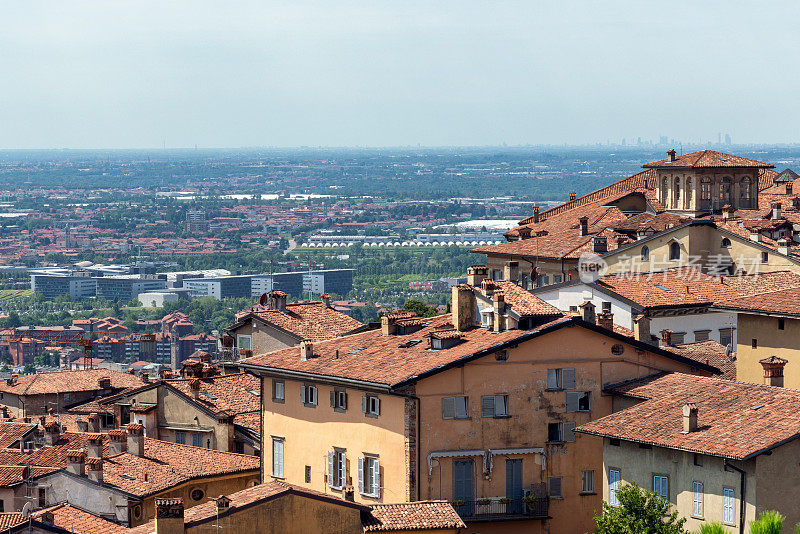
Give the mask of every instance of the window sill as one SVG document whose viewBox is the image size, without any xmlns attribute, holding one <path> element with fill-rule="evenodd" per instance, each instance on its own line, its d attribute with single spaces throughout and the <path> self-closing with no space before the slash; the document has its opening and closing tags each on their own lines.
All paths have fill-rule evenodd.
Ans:
<svg viewBox="0 0 800 534">
<path fill-rule="evenodd" d="M 374 418 L 378 418 L 378 414 L 370 413 L 364 413 L 365 417 Z"/>
<path fill-rule="evenodd" d="M 334 408 L 333 412 L 334 411 L 336 413 L 346 413 L 346 409 L 340 408 Z"/>
<path fill-rule="evenodd" d="M 580 492 L 579 495 L 582 496 L 588 496 L 597 495 L 597 493 L 593 491 L 589 492 Z"/>
<path fill-rule="evenodd" d="M 565 391 L 564 388 L 546 388 L 545 391 L 550 392 L 554 392 Z"/>
<path fill-rule="evenodd" d="M 704 522 L 705 518 L 702 516 L 698 516 L 691 514 L 693 515 L 690 515 L 691 518 L 699 520 L 703 520 Z"/>
<path fill-rule="evenodd" d="M 551 444 L 555 445 L 556 444 L 563 444 L 567 442 L 560 440 L 551 441 L 550 440 L 545 443 L 549 445 Z"/>
<path fill-rule="evenodd" d="M 283 481 L 287 479 L 283 476 L 270 475 L 272 479 L 276 480 L 280 480 Z"/>
<path fill-rule="evenodd" d="M 306 403 L 302 404 L 306 407 L 312 408 L 316 408 L 317 406 L 316 404 Z"/>
<path fill-rule="evenodd" d="M 509 415 L 496 415 L 492 417 L 495 419 L 509 419 L 512 417 Z"/>
<path fill-rule="evenodd" d="M 378 500 L 380 499 L 380 495 L 378 495 L 363 493 L 359 492 L 359 495 L 366 498 Z"/>
<path fill-rule="evenodd" d="M 562 500 L 565 498 L 562 496 L 556 496 L 550 495 L 548 496 L 550 500 Z"/>
<path fill-rule="evenodd" d="M 285 403 L 285 399 L 280 399 L 274 398 L 271 400 L 275 403 L 279 403 L 281 404 Z"/>
</svg>

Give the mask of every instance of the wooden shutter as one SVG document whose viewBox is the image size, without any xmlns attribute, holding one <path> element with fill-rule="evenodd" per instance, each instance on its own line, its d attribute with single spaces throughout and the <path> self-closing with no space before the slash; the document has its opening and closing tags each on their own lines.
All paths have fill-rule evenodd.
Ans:
<svg viewBox="0 0 800 534">
<path fill-rule="evenodd" d="M 578 401 L 582 393 L 578 392 L 565 392 L 565 412 L 574 412 L 578 411 Z"/>
<path fill-rule="evenodd" d="M 331 488 L 335 488 L 334 478 L 333 473 L 334 475 L 334 452 L 329 450 L 328 455 L 328 468 L 326 476 L 327 476 L 327 480 L 328 484 Z"/>
<path fill-rule="evenodd" d="M 348 400 L 347 392 L 341 392 L 341 394 L 343 399 L 343 403 L 342 408 L 345 410 L 347 410 L 347 406 L 348 404 L 347 400 Z"/>
<path fill-rule="evenodd" d="M 372 477 L 372 495 L 379 498 L 381 495 L 380 464 L 378 459 L 374 458 L 371 463 L 373 468 Z"/>
<path fill-rule="evenodd" d="M 619 487 L 619 483 L 621 478 L 620 471 L 613 469 L 609 469 L 609 484 L 610 504 L 615 506 L 619 504 L 619 501 L 616 494 Z"/>
<path fill-rule="evenodd" d="M 547 369 L 547 389 L 559 389 L 559 379 L 558 381 L 559 369 Z"/>
<path fill-rule="evenodd" d="M 468 415 L 468 397 L 463 396 L 459 396 L 454 398 L 455 410 L 455 418 L 466 418 Z"/>
<path fill-rule="evenodd" d="M 568 442 L 575 442 L 575 434 L 576 422 L 564 422 L 563 424 L 562 437 L 563 441 Z"/>
<path fill-rule="evenodd" d="M 495 416 L 508 416 L 508 396 L 504 395 L 495 395 Z"/>
<path fill-rule="evenodd" d="M 335 390 L 331 390 L 330 395 L 330 406 L 332 407 L 336 407 L 336 392 Z"/>
<path fill-rule="evenodd" d="M 379 397 L 375 397 L 375 404 L 376 410 L 375 410 L 377 415 L 380 415 L 380 399 Z"/>
<path fill-rule="evenodd" d="M 362 411 L 363 413 L 367 413 L 368 409 L 368 397 L 367 395 L 363 395 L 362 398 Z"/>
<path fill-rule="evenodd" d="M 562 384 L 562 389 L 573 389 L 576 387 L 575 378 L 575 368 L 564 368 L 561 370 Z"/>
<path fill-rule="evenodd" d="M 442 400 L 442 415 L 443 419 L 451 419 L 455 417 L 455 397 L 444 397 Z"/>
<path fill-rule="evenodd" d="M 495 397 L 490 395 L 486 396 L 483 396 L 481 400 L 481 409 L 482 417 L 493 417 L 495 414 Z"/>
<path fill-rule="evenodd" d="M 339 465 L 339 487 L 342 487 L 346 485 L 346 456 L 344 452 L 340 452 L 339 455 L 340 462 Z"/>
<path fill-rule="evenodd" d="M 273 442 L 273 475 L 277 477 L 283 477 L 283 441 L 275 439 Z"/>
<path fill-rule="evenodd" d="M 365 477 L 365 458 L 359 456 L 358 461 L 358 490 L 360 494 L 365 494 L 365 483 L 364 485 Z"/>
<path fill-rule="evenodd" d="M 305 385 L 301 385 L 301 402 L 304 404 L 308 403 L 307 402 L 307 394 L 306 387 Z"/>
<path fill-rule="evenodd" d="M 561 477 L 549 477 L 549 493 L 551 497 L 562 497 L 562 481 Z"/>
</svg>

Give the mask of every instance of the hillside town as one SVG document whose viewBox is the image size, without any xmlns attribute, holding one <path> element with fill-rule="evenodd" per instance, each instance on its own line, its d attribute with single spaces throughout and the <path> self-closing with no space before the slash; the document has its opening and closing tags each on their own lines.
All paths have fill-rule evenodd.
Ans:
<svg viewBox="0 0 800 534">
<path fill-rule="evenodd" d="M 643 171 L 547 209 L 531 204 L 531 214 L 506 230 L 500 243 L 476 243 L 471 252 L 483 259 L 443 284 L 448 297 L 445 307 L 385 307 L 376 321 L 360 321 L 331 288 L 352 283 L 352 270 L 253 275 L 182 273 L 149 278 L 164 287 L 132 289 L 116 300 L 200 296 L 222 299 L 224 291 L 254 299 L 217 332 L 198 332 L 191 318 L 178 310 L 128 324 L 115 316 L 79 318 L 64 326 L 12 325 L 0 331 L 0 355 L 6 363 L 0 387 L 0 532 L 166 534 L 216 532 L 579 533 L 595 531 L 598 513 L 618 507 L 633 484 L 661 499 L 692 533 L 714 522 L 730 532 L 753 532 L 750 524 L 765 512 L 779 512 L 790 526 L 800 522 L 797 503 L 800 436 L 800 175 L 770 163 L 712 150 L 679 153 L 670 149 L 660 161 L 642 162 Z M 134 280 L 84 265 L 84 273 L 34 272 L 36 287 L 71 289 L 73 279 L 92 280 L 98 293 L 104 280 Z"/>
</svg>

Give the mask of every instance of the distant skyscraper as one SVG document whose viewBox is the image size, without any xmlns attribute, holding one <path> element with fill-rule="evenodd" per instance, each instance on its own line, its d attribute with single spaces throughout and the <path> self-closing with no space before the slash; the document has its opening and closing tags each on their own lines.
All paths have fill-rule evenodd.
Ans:
<svg viewBox="0 0 800 534">
<path fill-rule="evenodd" d="M 726 145 L 730 145 L 732 142 L 730 134 L 726 134 L 725 137 L 725 143 Z"/>
</svg>

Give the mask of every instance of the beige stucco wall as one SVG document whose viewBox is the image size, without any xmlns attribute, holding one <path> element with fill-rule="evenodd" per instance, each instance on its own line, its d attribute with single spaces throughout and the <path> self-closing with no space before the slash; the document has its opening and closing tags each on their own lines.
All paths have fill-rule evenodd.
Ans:
<svg viewBox="0 0 800 534">
<path fill-rule="evenodd" d="M 187 444 L 192 445 L 192 432 L 198 432 L 202 434 L 202 446 L 223 451 L 233 451 L 233 441 L 234 433 L 232 424 L 218 422 L 216 418 L 211 416 L 181 395 L 167 387 L 161 388 L 159 394 L 160 399 L 158 415 L 159 434 L 163 440 L 175 441 L 175 430 L 163 427 L 178 427 L 185 430 L 187 434 Z M 211 440 L 210 447 L 207 440 Z M 210 428 L 211 432 L 207 432 Z"/>
<path fill-rule="evenodd" d="M 795 527 L 800 521 L 800 506 L 798 506 L 798 495 L 800 495 L 800 479 L 798 475 L 800 452 L 800 440 L 794 440 L 772 450 L 771 454 L 758 456 L 755 461 L 757 478 L 756 493 L 757 513 L 767 510 L 776 510 L 786 517 L 784 524 L 784 532 L 793 532 Z"/>
<path fill-rule="evenodd" d="M 252 353 L 257 354 L 270 352 L 284 348 L 299 345 L 299 340 L 294 336 L 269 324 L 254 320 L 248 322 L 237 329 L 231 332 L 235 338 L 239 335 L 251 335 Z M 255 322 L 255 329 L 253 325 Z"/>
<path fill-rule="evenodd" d="M 700 455 L 701 466 L 694 465 L 694 454 L 657 447 L 650 449 L 640 448 L 638 444 L 622 441 L 620 446 L 612 446 L 606 438 L 603 445 L 604 463 L 602 482 L 602 494 L 605 501 L 609 499 L 608 473 L 610 468 L 620 469 L 622 484 L 635 483 L 647 490 L 653 491 L 653 475 L 667 475 L 669 479 L 669 500 L 682 517 L 688 518 L 684 528 L 688 531 L 697 531 L 704 522 L 723 521 L 723 487 L 733 488 L 735 497 L 734 508 L 735 523 L 727 526 L 732 531 L 738 532 L 741 491 L 739 473 L 734 471 L 724 471 L 722 458 Z M 745 525 L 756 517 L 756 461 L 734 462 L 737 467 L 744 468 L 749 474 L 746 481 L 747 499 Z M 692 517 L 693 481 L 703 482 L 704 492 L 703 518 Z M 584 440 L 590 436 L 581 435 L 578 440 Z M 680 413 L 675 413 L 676 418 L 682 417 Z"/>
<path fill-rule="evenodd" d="M 788 318 L 784 319 L 784 330 L 778 330 L 779 318 L 773 317 L 740 313 L 738 317 L 737 372 L 737 380 L 760 384 L 765 383 L 763 367 L 759 364 L 759 360 L 772 356 L 779 356 L 789 361 L 784 369 L 784 387 L 800 388 L 800 335 L 800 320 Z M 757 348 L 753 349 L 752 344 L 753 339 L 757 339 Z"/>
</svg>

